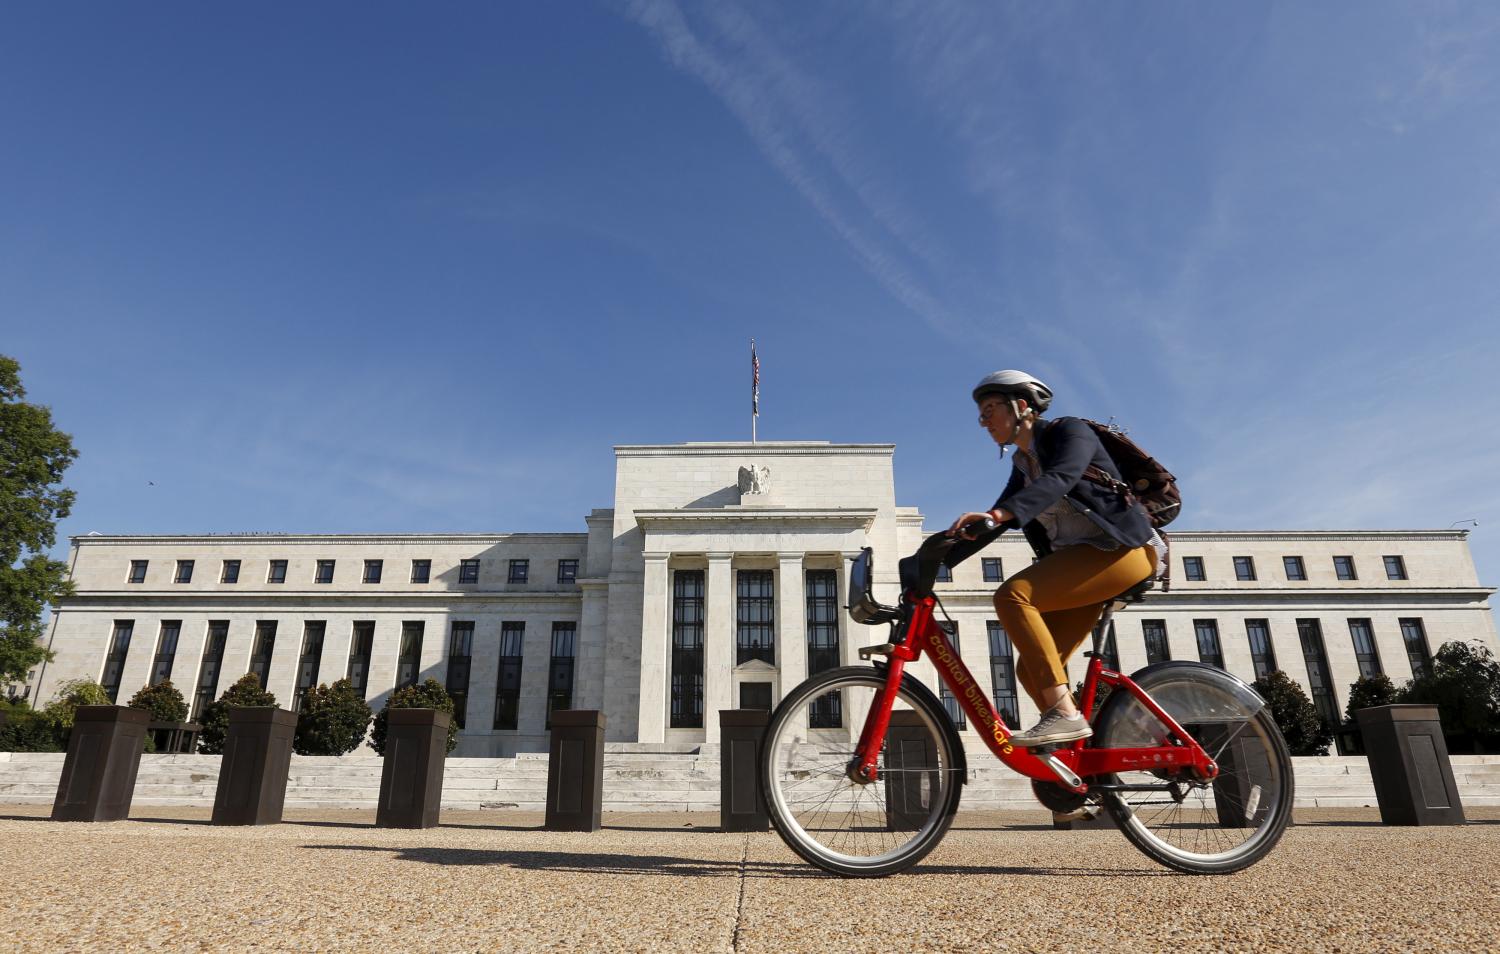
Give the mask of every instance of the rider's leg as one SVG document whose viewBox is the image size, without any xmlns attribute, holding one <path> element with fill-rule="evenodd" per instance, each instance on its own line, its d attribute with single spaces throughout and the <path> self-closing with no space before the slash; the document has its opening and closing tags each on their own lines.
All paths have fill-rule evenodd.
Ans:
<svg viewBox="0 0 1500 954">
<path fill-rule="evenodd" d="M 1044 744 L 1086 737 L 1091 731 L 1079 715 L 1069 692 L 1064 661 L 1086 637 L 1104 601 L 1120 593 L 1150 575 L 1156 563 L 1152 547 L 1107 551 L 1084 545 L 1063 548 L 1010 578 L 995 592 L 995 610 L 1025 667 L 1028 693 L 1044 708 L 1042 720 L 1035 728 L 1012 738 L 1018 744 Z M 1048 615 L 1056 616 L 1059 631 L 1055 632 L 1048 625 Z"/>
</svg>

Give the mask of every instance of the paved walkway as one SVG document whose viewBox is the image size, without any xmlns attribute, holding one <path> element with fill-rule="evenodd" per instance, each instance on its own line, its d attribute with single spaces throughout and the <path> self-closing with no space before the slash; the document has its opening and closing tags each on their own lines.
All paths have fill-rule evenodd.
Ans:
<svg viewBox="0 0 1500 954">
<path fill-rule="evenodd" d="M 439 830 L 375 830 L 370 811 L 292 811 L 282 826 L 212 828 L 203 809 L 139 808 L 128 823 L 50 823 L 46 806 L 0 806 L 0 861 L 8 882 L 0 929 L 5 949 L 30 951 L 245 950 L 496 951 L 500 950 L 841 951 L 959 950 L 1130 951 L 1219 949 L 1324 951 L 1495 950 L 1500 941 L 1500 809 L 1477 809 L 1466 828 L 1383 828 L 1372 810 L 1307 810 L 1267 861 L 1228 878 L 1180 875 L 1155 866 L 1112 830 L 1054 832 L 1039 812 L 963 815 L 942 846 L 910 874 L 874 881 L 830 878 L 798 862 L 773 834 L 725 834 L 714 829 L 715 816 L 672 814 L 608 815 L 604 832 L 589 834 L 544 832 L 537 815 L 450 811 Z"/>
</svg>

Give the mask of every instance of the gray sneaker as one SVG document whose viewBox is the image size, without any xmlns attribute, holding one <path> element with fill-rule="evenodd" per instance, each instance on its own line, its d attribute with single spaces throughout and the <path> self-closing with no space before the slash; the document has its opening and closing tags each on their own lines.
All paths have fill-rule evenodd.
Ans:
<svg viewBox="0 0 1500 954">
<path fill-rule="evenodd" d="M 1073 741 L 1090 737 L 1092 730 L 1082 715 L 1066 716 L 1056 706 L 1043 714 L 1037 724 L 1029 730 L 1012 735 L 1010 741 L 1015 745 L 1021 747 L 1032 747 Z"/>
</svg>

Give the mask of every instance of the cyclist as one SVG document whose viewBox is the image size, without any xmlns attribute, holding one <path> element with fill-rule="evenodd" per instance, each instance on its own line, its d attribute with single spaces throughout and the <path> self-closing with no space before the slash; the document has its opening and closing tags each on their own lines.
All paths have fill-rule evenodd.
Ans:
<svg viewBox="0 0 1500 954">
<path fill-rule="evenodd" d="M 986 376 L 973 391 L 980 422 L 1000 448 L 1002 460 L 1008 444 L 1017 448 L 1009 481 L 989 512 L 964 512 L 946 532 L 960 538 L 946 560 L 951 567 L 1010 529 L 1020 527 L 1040 559 L 1012 576 L 995 591 L 996 614 L 1018 652 L 1017 677 L 1042 714 L 1037 725 L 1010 738 L 1017 747 L 1051 745 L 1089 737 L 1093 732 L 1078 709 L 1068 685 L 1065 663 L 1090 634 L 1108 601 L 1159 572 L 1165 546 L 1141 505 L 1081 478 L 1091 463 L 1118 479 L 1119 472 L 1090 425 L 1077 418 L 1042 419 L 1054 395 L 1043 382 L 1023 371 L 1003 370 Z M 992 530 L 969 531 L 987 518 L 996 525 Z"/>
</svg>

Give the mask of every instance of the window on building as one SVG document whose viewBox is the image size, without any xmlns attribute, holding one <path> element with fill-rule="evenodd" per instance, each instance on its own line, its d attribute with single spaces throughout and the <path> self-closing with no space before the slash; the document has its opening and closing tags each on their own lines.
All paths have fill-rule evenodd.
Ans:
<svg viewBox="0 0 1500 954">
<path fill-rule="evenodd" d="M 941 564 L 938 568 L 936 582 L 953 582 L 952 569 L 945 564 Z"/>
<path fill-rule="evenodd" d="M 154 686 L 170 680 L 181 627 L 181 620 L 163 620 L 160 625 L 159 633 L 149 685 Z"/>
<path fill-rule="evenodd" d="M 990 583 L 997 583 L 1003 581 L 1002 565 L 1000 558 L 982 558 L 981 565 L 982 565 L 983 581 Z"/>
<path fill-rule="evenodd" d="M 368 559 L 364 561 L 363 570 L 362 582 L 366 584 L 378 584 L 381 582 L 383 570 L 383 560 L 377 559 Z"/>
<path fill-rule="evenodd" d="M 222 561 L 221 578 L 221 583 L 228 584 L 234 584 L 238 582 L 241 560 L 226 560 Z"/>
<path fill-rule="evenodd" d="M 1369 678 L 1384 674 L 1375 640 L 1370 619 L 1349 619 L 1348 623 L 1355 652 L 1360 678 Z"/>
<path fill-rule="evenodd" d="M 115 620 L 109 650 L 107 654 L 101 684 L 112 703 L 116 701 L 120 685 L 121 677 L 133 632 L 133 620 Z"/>
<path fill-rule="evenodd" d="M 1312 700 L 1325 726 L 1332 730 L 1340 724 L 1339 708 L 1334 693 L 1319 619 L 1297 619 L 1299 637 L 1308 674 Z"/>
<path fill-rule="evenodd" d="M 1423 622 L 1420 618 L 1400 618 L 1399 623 L 1413 678 L 1421 678 L 1431 673 L 1431 656 Z"/>
<path fill-rule="evenodd" d="M 737 574 L 737 665 L 756 658 L 774 666 L 774 573 L 770 570 L 739 570 Z"/>
<path fill-rule="evenodd" d="M 1106 667 L 1117 672 L 1120 668 L 1116 639 L 1116 622 L 1111 619 L 1101 651 L 1101 660 Z"/>
<path fill-rule="evenodd" d="M 1252 581 L 1257 580 L 1253 557 L 1249 556 L 1234 556 L 1233 563 L 1237 581 Z"/>
<path fill-rule="evenodd" d="M 249 671 L 257 677 L 261 690 L 267 689 L 269 672 L 274 651 L 277 624 L 276 620 L 259 620 L 256 625 Z"/>
<path fill-rule="evenodd" d="M 453 621 L 451 625 L 447 667 L 446 689 L 454 704 L 454 719 L 460 730 L 466 727 L 467 706 L 472 659 L 472 648 L 475 625 L 473 621 Z"/>
<path fill-rule="evenodd" d="M 375 621 L 354 621 L 352 627 L 347 677 L 358 696 L 363 698 L 367 695 L 369 670 L 372 655 L 375 626 Z"/>
<path fill-rule="evenodd" d="M 952 693 L 946 682 L 939 678 L 939 696 L 942 703 L 956 727 L 962 730 L 966 728 L 966 714 L 958 700 Z M 954 654 L 961 657 L 960 646 L 960 636 L 957 622 L 950 623 L 944 622 L 939 624 L 947 634 L 953 649 Z"/>
<path fill-rule="evenodd" d="M 1223 669 L 1224 665 L 1217 624 L 1216 620 L 1207 619 L 1194 620 L 1194 627 L 1200 661 L 1206 664 Z"/>
<path fill-rule="evenodd" d="M 1353 556 L 1334 556 L 1333 560 L 1336 573 L 1337 579 L 1348 581 L 1356 580 L 1357 576 Z"/>
<path fill-rule="evenodd" d="M 416 685 L 418 681 L 421 669 L 420 663 L 425 625 L 423 621 L 403 621 L 402 626 L 397 668 L 396 688 Z"/>
<path fill-rule="evenodd" d="M 574 689 L 576 649 L 576 622 L 554 622 L 552 629 L 551 654 L 549 668 L 546 727 L 550 728 L 550 716 L 553 711 L 571 709 Z"/>
<path fill-rule="evenodd" d="M 213 620 L 208 622 L 208 628 L 190 715 L 190 721 L 197 721 L 206 706 L 215 699 L 228 634 L 229 624 L 227 620 Z"/>
<path fill-rule="evenodd" d="M 995 705 L 1003 721 L 1009 726 L 1017 726 L 1019 722 L 1018 697 L 1014 663 L 1014 651 L 1008 636 L 1001 623 L 990 619 L 987 623 L 992 682 Z"/>
<path fill-rule="evenodd" d="M 191 582 L 193 573 L 194 564 L 194 560 L 178 560 L 176 563 L 176 569 L 174 577 L 174 583 L 181 584 L 187 584 Z"/>
<path fill-rule="evenodd" d="M 1407 580 L 1408 577 L 1403 557 L 1399 555 L 1385 555 L 1383 561 L 1386 574 L 1388 580 Z"/>
<path fill-rule="evenodd" d="M 674 728 L 703 728 L 704 658 L 704 570 L 675 570 L 673 577 L 670 725 Z"/>
<path fill-rule="evenodd" d="M 302 645 L 298 663 L 297 679 L 293 701 L 293 711 L 299 712 L 309 690 L 318 684 L 318 678 L 326 628 L 326 621 L 305 621 Z"/>
<path fill-rule="evenodd" d="M 813 675 L 838 667 L 840 662 L 839 612 L 837 594 L 837 575 L 835 570 L 814 569 L 805 571 L 807 658 L 808 675 Z M 809 728 L 842 728 L 841 693 L 834 691 L 819 697 L 812 702 L 809 712 Z"/>
<path fill-rule="evenodd" d="M 1205 581 L 1206 577 L 1203 559 L 1197 556 L 1183 556 L 1183 566 L 1185 579 L 1189 581 Z"/>
<path fill-rule="evenodd" d="M 493 728 L 499 730 L 515 730 L 518 726 L 519 700 L 525 627 L 524 622 L 502 622 L 498 664 L 497 692 Z"/>
<path fill-rule="evenodd" d="M 1303 560 L 1301 556 L 1283 556 L 1283 563 L 1285 575 L 1288 581 L 1305 581 L 1307 577 Z"/>
<path fill-rule="evenodd" d="M 128 578 L 128 583 L 135 584 L 144 583 L 148 565 L 148 560 L 131 560 Z"/>
<path fill-rule="evenodd" d="M 560 559 L 558 562 L 557 583 L 561 584 L 572 584 L 576 582 L 577 578 L 579 562 L 577 559 Z"/>
<path fill-rule="evenodd" d="M 1263 679 L 1278 668 L 1270 634 L 1269 621 L 1265 619 L 1246 619 L 1246 630 L 1251 653 L 1255 679 Z"/>
<path fill-rule="evenodd" d="M 329 584 L 333 583 L 335 568 L 335 559 L 316 560 L 315 584 Z"/>
<path fill-rule="evenodd" d="M 529 559 L 510 559 L 508 563 L 508 569 L 507 582 L 511 584 L 524 584 L 528 582 L 529 574 Z"/>
<path fill-rule="evenodd" d="M 274 559 L 269 561 L 267 582 L 271 584 L 284 584 L 287 572 L 287 560 L 276 560 Z"/>
<path fill-rule="evenodd" d="M 1171 657 L 1165 621 L 1158 619 L 1142 620 L 1143 635 L 1148 665 L 1168 661 Z"/>
<path fill-rule="evenodd" d="M 477 584 L 479 581 L 479 573 L 480 561 L 477 559 L 466 559 L 460 561 L 459 576 L 458 582 L 461 584 Z"/>
<path fill-rule="evenodd" d="M 431 559 L 412 559 L 411 566 L 410 582 L 414 584 L 425 584 L 430 581 Z"/>
</svg>

